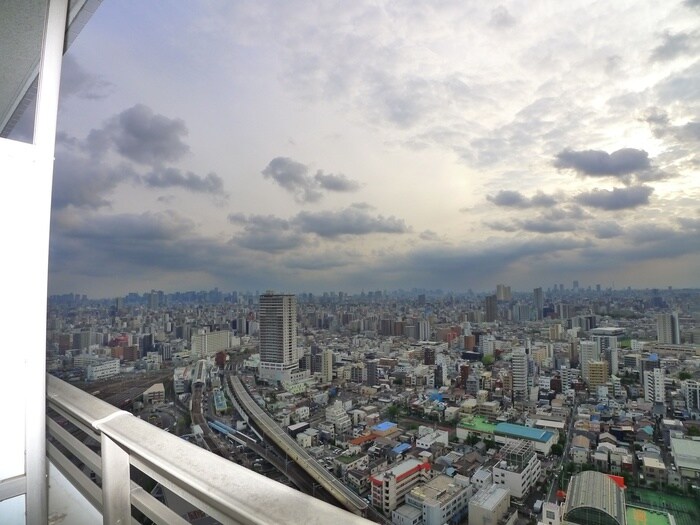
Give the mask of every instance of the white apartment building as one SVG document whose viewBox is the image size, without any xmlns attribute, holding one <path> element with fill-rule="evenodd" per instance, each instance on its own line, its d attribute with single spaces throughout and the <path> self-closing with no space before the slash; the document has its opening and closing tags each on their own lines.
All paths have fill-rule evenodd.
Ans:
<svg viewBox="0 0 700 525">
<path fill-rule="evenodd" d="M 120 371 L 120 363 L 119 359 L 110 358 L 106 358 L 99 361 L 94 361 L 86 367 L 86 379 L 90 381 L 102 379 L 118 375 Z"/>
<path fill-rule="evenodd" d="M 536 482 L 541 473 L 541 463 L 536 454 L 533 443 L 523 440 L 510 440 L 500 451 L 504 458 L 492 467 L 494 484 L 504 485 L 509 489 L 511 496 L 519 500 L 524 499 Z"/>
<path fill-rule="evenodd" d="M 342 402 L 340 400 L 336 400 L 332 405 L 326 408 L 325 413 L 326 422 L 333 425 L 335 436 L 341 436 L 352 428 L 352 421 L 345 409 Z"/>
<path fill-rule="evenodd" d="M 449 442 L 449 435 L 447 431 L 437 429 L 433 430 L 431 427 L 420 426 L 418 430 L 418 438 L 415 447 L 427 450 L 431 448 L 433 444 L 440 443 L 446 446 Z"/>
<path fill-rule="evenodd" d="M 654 403 L 665 403 L 665 370 L 660 368 L 654 368 L 656 369 L 644 371 L 644 380 L 645 400 Z"/>
<path fill-rule="evenodd" d="M 686 380 L 681 382 L 681 391 L 685 399 L 687 407 L 689 411 L 700 411 L 700 382 L 693 380 Z"/>
<path fill-rule="evenodd" d="M 204 332 L 192 335 L 191 340 L 191 355 L 204 358 L 215 354 L 220 351 L 224 351 L 231 348 L 230 338 L 233 333 L 227 330 L 212 332 Z"/>
</svg>

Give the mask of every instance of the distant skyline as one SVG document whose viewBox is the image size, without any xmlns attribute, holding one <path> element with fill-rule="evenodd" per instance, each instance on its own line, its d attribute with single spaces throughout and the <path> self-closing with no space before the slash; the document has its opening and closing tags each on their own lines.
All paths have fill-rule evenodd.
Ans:
<svg viewBox="0 0 700 525">
<path fill-rule="evenodd" d="M 105 298 L 140 290 L 266 290 L 304 291 L 432 288 L 487 290 L 502 282 L 522 291 L 556 283 L 600 283 L 603 288 L 700 287 L 700 5 L 697 1 L 621 2 L 449 2 L 431 3 L 361 2 L 122 2 L 104 1 L 65 57 L 58 127 L 48 294 L 75 292 Z"/>
</svg>

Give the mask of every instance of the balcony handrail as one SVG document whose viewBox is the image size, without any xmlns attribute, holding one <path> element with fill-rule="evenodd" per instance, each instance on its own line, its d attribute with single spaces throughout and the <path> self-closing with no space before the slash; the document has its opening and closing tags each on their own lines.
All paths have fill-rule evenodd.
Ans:
<svg viewBox="0 0 700 525">
<path fill-rule="evenodd" d="M 129 472 L 132 465 L 172 492 L 222 523 L 266 525 L 279 524 L 325 524 L 329 523 L 368 524 L 367 520 L 256 473 L 177 437 L 106 403 L 49 374 L 47 382 L 47 405 L 101 441 L 100 468 L 96 469 L 95 453 L 77 440 L 70 442 L 49 419 L 48 434 L 88 467 L 92 466 L 102 481 L 101 498 L 99 486 L 69 460 L 57 456 L 60 452 L 56 446 L 49 442 L 50 458 L 67 476 L 83 494 L 105 517 L 105 521 L 125 524 L 131 520 L 132 504 L 156 523 L 172 523 L 173 513 L 132 481 Z M 81 473 L 85 479 L 76 479 Z"/>
</svg>

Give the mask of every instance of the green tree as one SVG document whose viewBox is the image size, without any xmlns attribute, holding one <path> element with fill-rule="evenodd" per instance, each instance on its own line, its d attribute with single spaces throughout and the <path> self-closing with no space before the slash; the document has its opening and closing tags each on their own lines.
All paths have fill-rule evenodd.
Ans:
<svg viewBox="0 0 700 525">
<path fill-rule="evenodd" d="M 688 436 L 694 436 L 692 437 L 699 436 L 700 436 L 700 427 L 694 426 L 688 426 Z"/>
<path fill-rule="evenodd" d="M 551 453 L 555 455 L 560 456 L 563 454 L 564 448 L 561 444 L 558 443 L 553 445 L 551 449 Z"/>
<path fill-rule="evenodd" d="M 400 407 L 395 404 L 391 404 L 387 409 L 387 417 L 392 421 L 397 422 L 397 417 L 400 411 Z"/>
<path fill-rule="evenodd" d="M 681 381 L 690 379 L 693 377 L 691 373 L 685 370 L 682 370 L 679 374 L 678 376 Z"/>
<path fill-rule="evenodd" d="M 482 363 L 487 367 L 493 364 L 495 359 L 493 355 L 484 355 L 482 359 Z"/>
</svg>

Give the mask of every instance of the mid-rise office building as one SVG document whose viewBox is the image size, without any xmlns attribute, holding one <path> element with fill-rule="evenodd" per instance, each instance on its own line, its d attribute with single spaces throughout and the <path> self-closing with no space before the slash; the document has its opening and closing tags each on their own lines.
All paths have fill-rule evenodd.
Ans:
<svg viewBox="0 0 700 525">
<path fill-rule="evenodd" d="M 431 468 L 429 462 L 410 458 L 383 472 L 370 476 L 372 504 L 387 516 L 404 502 L 406 494 L 417 484 L 426 482 L 431 479 Z"/>
<path fill-rule="evenodd" d="M 590 391 L 594 391 L 598 387 L 604 385 L 608 382 L 608 362 L 603 360 L 591 361 L 588 364 L 588 378 L 587 383 Z"/>
<path fill-rule="evenodd" d="M 470 483 L 469 478 L 459 475 L 452 477 L 445 475 L 440 475 L 422 485 L 415 486 L 405 497 L 405 504 L 392 512 L 392 523 L 397 524 L 410 523 L 410 521 L 402 519 L 405 515 L 408 519 L 416 514 L 410 509 L 419 509 L 423 525 L 442 525 L 449 522 L 458 522 L 467 512 L 469 500 L 474 490 Z"/>
<path fill-rule="evenodd" d="M 535 484 L 541 473 L 541 463 L 536 454 L 533 443 L 523 440 L 509 440 L 500 452 L 504 459 L 498 462 L 493 468 L 493 483 L 503 485 L 509 489 L 511 496 L 519 500 L 523 500 Z"/>
<path fill-rule="evenodd" d="M 495 484 L 481 489 L 470 499 L 468 507 L 469 511 L 469 523 L 481 525 L 496 525 L 508 515 L 510 504 L 510 493 L 509 489 L 501 485 Z"/>
</svg>

